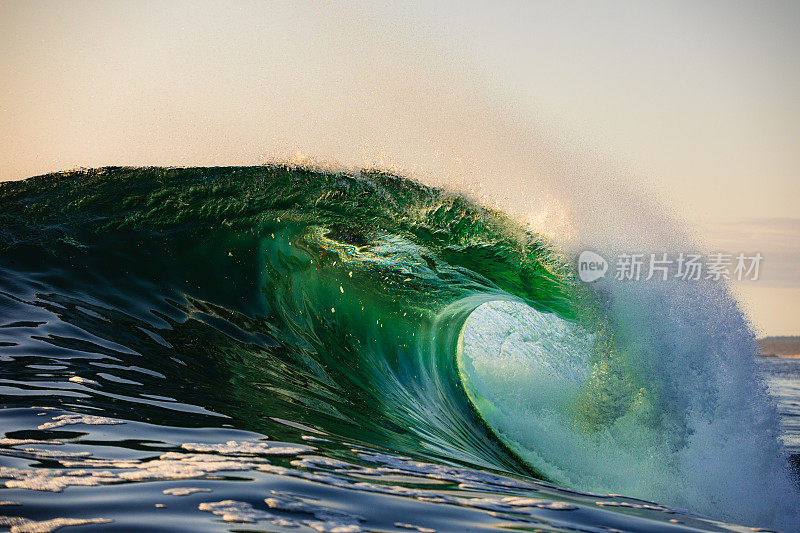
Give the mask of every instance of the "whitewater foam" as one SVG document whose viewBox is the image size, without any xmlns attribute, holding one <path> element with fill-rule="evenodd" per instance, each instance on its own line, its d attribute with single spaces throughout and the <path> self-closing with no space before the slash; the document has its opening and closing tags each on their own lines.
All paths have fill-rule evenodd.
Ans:
<svg viewBox="0 0 800 533">
<path fill-rule="evenodd" d="M 620 283 L 606 292 L 607 319 L 614 327 L 604 331 L 603 323 L 577 324 L 533 309 L 522 302 L 498 301 L 482 304 L 472 313 L 464 326 L 458 359 L 466 393 L 498 436 L 526 461 L 554 482 L 590 491 L 622 493 L 741 522 L 788 526 L 797 520 L 797 490 L 789 477 L 784 453 L 778 442 L 778 420 L 773 406 L 757 378 L 749 330 L 724 288 L 712 284 L 690 287 L 680 283 L 627 285 Z"/>
</svg>

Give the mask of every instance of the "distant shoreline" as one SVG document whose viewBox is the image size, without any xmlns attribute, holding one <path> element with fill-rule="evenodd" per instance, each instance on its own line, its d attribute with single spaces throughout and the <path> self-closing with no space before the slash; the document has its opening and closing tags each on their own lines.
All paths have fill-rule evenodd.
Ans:
<svg viewBox="0 0 800 533">
<path fill-rule="evenodd" d="M 785 358 L 800 359 L 800 336 L 778 336 L 774 337 L 765 337 L 758 340 L 759 350 L 758 355 L 761 357 L 770 357 Z"/>
</svg>

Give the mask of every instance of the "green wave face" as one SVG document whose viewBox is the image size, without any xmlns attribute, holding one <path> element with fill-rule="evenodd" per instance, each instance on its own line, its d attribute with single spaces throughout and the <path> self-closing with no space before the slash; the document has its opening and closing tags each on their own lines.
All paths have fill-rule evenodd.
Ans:
<svg viewBox="0 0 800 533">
<path fill-rule="evenodd" d="M 164 343 L 142 337 L 133 343 L 194 402 L 202 390 L 206 406 L 240 419 L 256 420 L 265 413 L 408 453 L 520 472 L 532 468 L 502 445 L 464 394 L 455 358 L 462 326 L 472 310 L 485 301 L 514 297 L 540 310 L 571 317 L 573 313 L 564 267 L 537 236 L 527 233 L 500 213 L 475 205 L 462 197 L 380 172 L 364 172 L 355 176 L 284 167 L 200 169 L 106 169 L 52 175 L 0 186 L 0 246 L 15 253 L 3 255 L 4 269 L 31 272 L 61 301 L 71 295 L 120 312 L 119 322 L 112 330 L 100 321 L 88 325 L 83 313 L 62 311 L 63 318 L 109 340 L 136 337 L 136 328 L 158 332 Z"/>
</svg>

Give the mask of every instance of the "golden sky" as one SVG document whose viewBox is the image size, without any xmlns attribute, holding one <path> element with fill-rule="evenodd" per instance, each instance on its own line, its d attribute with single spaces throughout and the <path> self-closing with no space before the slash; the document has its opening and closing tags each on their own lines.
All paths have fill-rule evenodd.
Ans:
<svg viewBox="0 0 800 533">
<path fill-rule="evenodd" d="M 379 165 L 459 188 L 496 204 L 550 232 L 569 231 L 559 223 L 560 209 L 576 209 L 622 233 L 637 225 L 664 232 L 678 226 L 710 250 L 764 253 L 763 278 L 737 289 L 756 326 L 765 334 L 800 334 L 800 150 L 796 150 L 800 132 L 800 5 L 795 2 L 406 2 L 389 5 L 383 2 L 0 2 L 0 179 L 7 180 L 82 166 L 255 164 L 298 155 L 345 166 Z M 641 196 L 651 206 L 638 212 Z M 612 207 L 636 212 L 608 213 Z"/>
</svg>

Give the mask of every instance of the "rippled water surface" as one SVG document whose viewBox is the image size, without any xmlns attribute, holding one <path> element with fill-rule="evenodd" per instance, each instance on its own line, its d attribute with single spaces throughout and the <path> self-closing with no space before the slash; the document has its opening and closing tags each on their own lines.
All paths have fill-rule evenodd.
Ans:
<svg viewBox="0 0 800 533">
<path fill-rule="evenodd" d="M 782 439 L 791 453 L 800 453 L 800 359 L 772 357 L 774 358 L 761 358 L 759 362 L 760 367 L 767 381 L 771 394 L 776 398 L 781 419 L 782 433 Z"/>
</svg>

